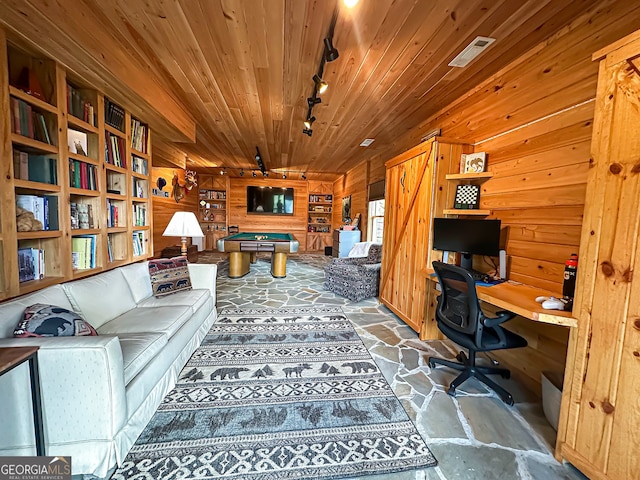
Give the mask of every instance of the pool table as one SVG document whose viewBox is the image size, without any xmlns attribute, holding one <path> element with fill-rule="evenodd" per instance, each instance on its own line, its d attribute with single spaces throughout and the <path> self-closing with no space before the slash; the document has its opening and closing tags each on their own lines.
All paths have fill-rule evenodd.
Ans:
<svg viewBox="0 0 640 480">
<path fill-rule="evenodd" d="M 251 263 L 256 263 L 257 252 L 271 252 L 271 273 L 273 277 L 279 278 L 286 277 L 286 265 L 287 253 L 298 253 L 299 243 L 292 234 L 281 233 L 242 232 L 219 239 L 217 243 L 218 251 L 230 253 L 229 278 L 239 278 L 249 273 Z"/>
</svg>

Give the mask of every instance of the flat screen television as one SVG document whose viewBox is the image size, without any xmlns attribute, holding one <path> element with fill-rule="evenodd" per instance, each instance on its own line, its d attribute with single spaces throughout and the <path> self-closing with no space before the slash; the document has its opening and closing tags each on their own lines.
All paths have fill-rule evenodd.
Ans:
<svg viewBox="0 0 640 480">
<path fill-rule="evenodd" d="M 471 270 L 472 260 L 472 255 L 480 255 L 495 256 L 499 255 L 500 245 L 500 220 L 478 220 L 443 218 L 434 218 L 433 229 L 433 248 L 437 250 L 458 252 L 462 253 L 461 267 Z"/>
<path fill-rule="evenodd" d="M 252 186 L 247 186 L 247 213 L 269 214 L 282 215 L 293 215 L 294 211 L 294 188 Z"/>
</svg>

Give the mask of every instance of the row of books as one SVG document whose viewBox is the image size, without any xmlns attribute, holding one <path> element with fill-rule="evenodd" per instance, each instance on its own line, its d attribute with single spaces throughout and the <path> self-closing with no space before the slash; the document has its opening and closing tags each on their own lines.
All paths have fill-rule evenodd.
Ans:
<svg viewBox="0 0 640 480">
<path fill-rule="evenodd" d="M 88 123 L 93 126 L 96 126 L 95 109 L 91 102 L 88 101 L 81 91 L 68 84 L 67 85 L 67 109 L 68 113 Z"/>
<path fill-rule="evenodd" d="M 12 132 L 52 145 L 52 142 L 46 120 L 43 114 L 32 109 L 31 105 L 21 100 L 11 97 L 11 120 Z"/>
<path fill-rule="evenodd" d="M 108 199 L 107 200 L 107 228 L 119 227 L 118 216 L 118 207 L 115 203 Z"/>
<path fill-rule="evenodd" d="M 16 205 L 32 213 L 33 213 L 35 219 L 41 222 L 44 230 L 59 230 L 58 211 L 58 197 L 54 195 L 45 195 L 41 196 L 31 195 L 16 195 Z"/>
<path fill-rule="evenodd" d="M 81 269 L 88 269 L 95 268 L 97 264 L 96 259 L 96 246 L 97 242 L 96 235 L 80 235 L 72 237 L 72 267 L 74 270 Z"/>
<path fill-rule="evenodd" d="M 57 185 L 57 162 L 55 157 L 44 155 L 40 155 L 32 154 L 14 149 L 13 154 L 14 178 L 18 179 Z"/>
<path fill-rule="evenodd" d="M 133 218 L 133 226 L 143 226 L 147 225 L 146 221 L 146 217 L 147 209 L 145 204 L 132 204 Z"/>
<path fill-rule="evenodd" d="M 199 199 L 210 200 L 226 200 L 226 192 L 224 191 L 210 190 L 205 190 L 201 189 L 199 192 Z"/>
<path fill-rule="evenodd" d="M 332 201 L 332 196 L 331 194 L 323 195 L 310 194 L 309 197 L 309 202 L 312 203 L 331 203 Z"/>
<path fill-rule="evenodd" d="M 133 118 L 131 120 L 131 146 L 133 149 L 143 153 L 147 153 L 148 126 L 143 124 L 139 121 Z"/>
<path fill-rule="evenodd" d="M 87 204 L 72 202 L 70 204 L 70 209 L 71 229 L 90 229 L 97 228 L 94 217 L 92 204 Z"/>
<path fill-rule="evenodd" d="M 125 112 L 121 107 L 111 102 L 109 99 L 105 98 L 104 100 L 105 106 L 105 123 L 118 130 L 124 132 L 124 128 Z"/>
<path fill-rule="evenodd" d="M 148 175 L 148 164 L 147 160 L 133 155 L 132 158 L 132 164 L 133 172 L 145 175 Z"/>
<path fill-rule="evenodd" d="M 105 155 L 106 163 L 122 168 L 126 168 L 126 159 L 124 139 L 116 135 L 112 135 L 110 132 L 106 132 L 105 139 Z"/>
<path fill-rule="evenodd" d="M 113 248 L 112 243 L 112 239 L 113 235 L 109 234 L 107 237 L 107 249 L 108 261 L 113 263 L 114 259 Z"/>
<path fill-rule="evenodd" d="M 69 159 L 69 172 L 70 186 L 73 188 L 78 188 L 92 190 L 97 190 L 97 180 L 98 176 L 97 167 L 94 165 L 72 159 Z"/>
<path fill-rule="evenodd" d="M 146 180 L 144 180 L 133 177 L 132 180 L 132 196 L 138 198 L 147 198 L 146 187 Z"/>
<path fill-rule="evenodd" d="M 44 249 L 28 248 L 18 248 L 18 255 L 19 277 L 19 283 L 45 278 L 45 274 Z"/>
<path fill-rule="evenodd" d="M 133 244 L 133 256 L 139 256 L 145 254 L 144 241 L 144 231 L 136 231 L 138 232 L 133 232 L 132 236 Z"/>
</svg>

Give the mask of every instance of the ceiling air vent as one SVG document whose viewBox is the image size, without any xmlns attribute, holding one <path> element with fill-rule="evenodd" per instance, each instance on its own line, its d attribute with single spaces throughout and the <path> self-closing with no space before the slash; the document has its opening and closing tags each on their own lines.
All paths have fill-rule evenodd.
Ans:
<svg viewBox="0 0 640 480">
<path fill-rule="evenodd" d="M 465 67 L 474 59 L 478 56 L 496 40 L 493 38 L 478 36 L 459 54 L 447 65 L 454 67 Z"/>
<path fill-rule="evenodd" d="M 374 141 L 374 139 L 368 138 L 369 139 L 365 139 L 360 145 L 360 146 L 365 147 L 367 147 L 371 145 Z"/>
</svg>

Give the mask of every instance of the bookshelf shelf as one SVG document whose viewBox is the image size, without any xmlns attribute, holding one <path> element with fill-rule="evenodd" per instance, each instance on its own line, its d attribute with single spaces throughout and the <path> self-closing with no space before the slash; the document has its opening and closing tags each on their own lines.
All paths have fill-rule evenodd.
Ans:
<svg viewBox="0 0 640 480">
<path fill-rule="evenodd" d="M 150 156 L 146 153 L 141 152 L 132 148 L 131 151 L 132 155 L 133 155 L 137 156 L 146 160 L 150 160 Z"/>
<path fill-rule="evenodd" d="M 23 295 L 63 282 L 67 278 L 60 276 L 46 276 L 45 278 L 41 279 L 24 282 L 19 284 L 19 295 Z"/>
<path fill-rule="evenodd" d="M 14 179 L 14 187 L 35 192 L 46 192 L 57 193 L 61 191 L 61 186 L 57 185 L 50 184 L 25 180 Z"/>
<path fill-rule="evenodd" d="M 134 177 L 142 179 L 148 179 L 148 175 L 147 175 L 140 173 L 136 172 L 132 172 L 131 175 Z"/>
<path fill-rule="evenodd" d="M 120 167 L 107 163 L 104 164 L 106 169 L 107 170 L 120 173 L 125 174 L 127 173 L 127 169 L 122 167 Z"/>
<path fill-rule="evenodd" d="M 94 267 L 96 268 L 85 269 L 81 269 L 73 270 L 73 278 L 76 279 L 82 278 L 99 272 L 103 269 L 99 267 Z"/>
<path fill-rule="evenodd" d="M 71 235 L 73 236 L 86 235 L 96 235 L 101 233 L 101 230 L 96 228 L 92 228 L 94 229 L 72 229 L 71 231 Z"/>
<path fill-rule="evenodd" d="M 144 197 L 141 198 L 137 197 L 132 197 L 131 200 L 132 202 L 137 203 L 146 203 L 150 200 L 148 198 Z"/>
<path fill-rule="evenodd" d="M 100 165 L 100 161 L 96 159 L 94 159 L 90 157 L 77 154 L 69 152 L 68 155 L 69 158 L 75 160 L 86 163 L 94 165 Z"/>
<path fill-rule="evenodd" d="M 117 136 L 121 138 L 126 139 L 126 134 L 118 129 L 117 129 L 112 126 L 105 123 L 104 126 L 105 131 L 107 131 L 113 135 Z"/>
<path fill-rule="evenodd" d="M 58 238 L 62 236 L 62 232 L 58 230 L 38 230 L 40 231 L 17 232 L 17 240 L 30 240 L 35 239 L 54 238 Z"/>
<path fill-rule="evenodd" d="M 108 233 L 126 233 L 128 229 L 127 227 L 108 227 L 107 230 Z"/>
<path fill-rule="evenodd" d="M 11 133 L 11 139 L 12 143 L 20 145 L 32 149 L 37 152 L 43 152 L 57 154 L 58 152 L 58 146 L 50 144 L 33 139 L 16 133 Z"/>
<path fill-rule="evenodd" d="M 9 86 L 9 91 L 10 95 L 14 97 L 24 101 L 40 109 L 57 115 L 58 111 L 57 107 L 35 97 L 13 86 Z"/>
<path fill-rule="evenodd" d="M 80 130 L 86 133 L 98 134 L 99 132 L 98 128 L 83 120 L 70 114 L 67 116 L 68 125 L 74 129 Z"/>
<path fill-rule="evenodd" d="M 92 190 L 77 188 L 70 187 L 68 190 L 71 195 L 88 196 L 93 197 L 97 197 L 101 196 L 101 192 L 97 190 Z"/>
<path fill-rule="evenodd" d="M 107 199 L 115 200 L 120 201 L 126 201 L 127 199 L 128 198 L 124 195 L 121 195 L 109 193 L 107 193 L 106 196 Z"/>
</svg>

